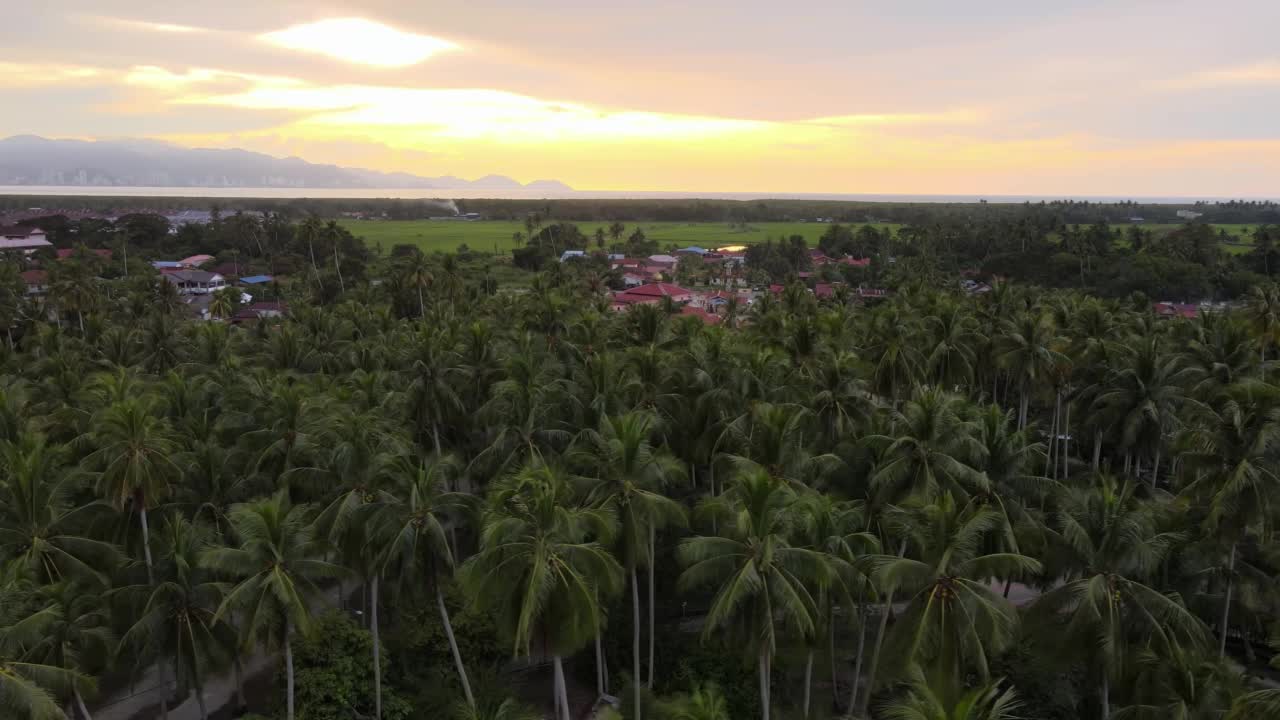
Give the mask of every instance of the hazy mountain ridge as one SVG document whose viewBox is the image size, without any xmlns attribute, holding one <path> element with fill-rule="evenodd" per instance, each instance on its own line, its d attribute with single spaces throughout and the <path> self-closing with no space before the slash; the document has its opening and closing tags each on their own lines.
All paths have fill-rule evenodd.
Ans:
<svg viewBox="0 0 1280 720">
<path fill-rule="evenodd" d="M 390 173 L 309 162 L 297 157 L 280 158 L 240 149 L 184 148 L 157 141 L 128 139 L 91 141 L 55 139 L 24 135 L 0 139 L 0 185 L 103 187 L 181 187 L 316 188 L 522 189 L 567 191 L 572 189 L 557 180 L 538 180 L 525 185 L 502 175 L 488 175 L 473 182 L 453 176 L 427 177 L 400 172 Z"/>
</svg>

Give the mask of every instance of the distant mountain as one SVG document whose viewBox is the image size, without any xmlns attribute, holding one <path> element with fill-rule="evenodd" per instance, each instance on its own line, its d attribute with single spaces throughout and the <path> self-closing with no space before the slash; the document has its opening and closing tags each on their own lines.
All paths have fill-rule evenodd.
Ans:
<svg viewBox="0 0 1280 720">
<path fill-rule="evenodd" d="M 565 191 L 573 190 L 556 180 L 541 180 L 525 185 L 502 175 L 488 175 L 473 182 L 453 176 L 427 177 L 404 173 L 387 173 L 363 169 L 311 163 L 296 157 L 280 158 L 239 149 L 209 149 L 185 148 L 154 140 L 136 139 L 92 141 L 53 139 L 24 135 L 0 139 L 0 185 L 95 186 L 295 188 L 364 188 L 469 189 Z"/>
</svg>

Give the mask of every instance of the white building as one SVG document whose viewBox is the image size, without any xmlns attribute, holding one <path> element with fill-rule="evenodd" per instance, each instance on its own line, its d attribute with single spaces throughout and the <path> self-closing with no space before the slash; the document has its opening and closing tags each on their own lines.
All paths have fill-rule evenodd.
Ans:
<svg viewBox="0 0 1280 720">
<path fill-rule="evenodd" d="M 0 251 L 15 251 L 30 254 L 41 248 L 51 247 L 51 243 L 47 240 L 45 231 L 37 228 L 15 227 L 0 227 Z"/>
</svg>

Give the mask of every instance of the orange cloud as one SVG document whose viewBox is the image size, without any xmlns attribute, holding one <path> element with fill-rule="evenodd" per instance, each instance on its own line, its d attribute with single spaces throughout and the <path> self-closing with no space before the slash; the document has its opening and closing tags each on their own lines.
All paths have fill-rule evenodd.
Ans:
<svg viewBox="0 0 1280 720">
<path fill-rule="evenodd" d="M 404 67 L 420 63 L 439 53 L 459 49 L 455 43 L 435 37 L 403 31 L 383 24 L 360 18 L 335 18 L 290 27 L 258 36 L 261 41 L 286 49 L 319 54 L 347 62 L 385 68 Z"/>
</svg>

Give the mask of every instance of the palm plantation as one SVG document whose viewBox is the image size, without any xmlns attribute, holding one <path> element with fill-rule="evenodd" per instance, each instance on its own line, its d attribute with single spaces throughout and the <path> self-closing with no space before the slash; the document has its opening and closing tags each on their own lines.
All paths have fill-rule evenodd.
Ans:
<svg viewBox="0 0 1280 720">
<path fill-rule="evenodd" d="M 238 254 L 278 252 L 299 276 L 281 288 L 291 314 L 244 324 L 187 322 L 171 284 L 144 276 L 95 278 L 87 258 L 69 258 L 44 299 L 0 292 L 0 717 L 90 719 L 129 694 L 130 676 L 159 677 L 150 704 L 204 718 L 244 706 L 270 718 L 574 720 L 613 702 L 628 720 L 773 718 L 911 720 L 1261 718 L 1276 713 L 1276 692 L 1261 682 L 1280 628 L 1276 493 L 1280 491 L 1280 388 L 1276 286 L 1260 283 L 1240 304 L 1191 319 L 1157 319 L 1146 300 L 1003 284 L 973 296 L 941 281 L 938 245 L 894 246 L 902 262 L 880 271 L 895 293 L 863 300 L 848 286 L 821 298 L 788 272 L 775 274 L 780 292 L 730 304 L 731 319 L 707 322 L 668 302 L 612 313 L 602 288 L 619 280 L 606 268 L 554 263 L 514 293 L 462 257 L 403 252 L 373 259 L 338 226 L 267 218 Z M 533 249 L 563 228 L 537 220 L 526 249 Z M 235 315 L 235 296 L 218 295 L 214 318 Z"/>
</svg>

